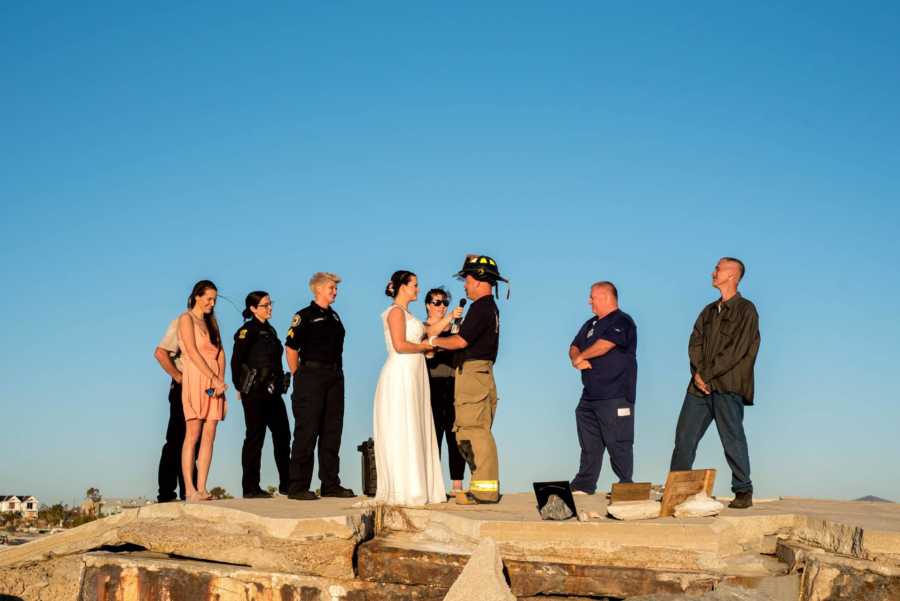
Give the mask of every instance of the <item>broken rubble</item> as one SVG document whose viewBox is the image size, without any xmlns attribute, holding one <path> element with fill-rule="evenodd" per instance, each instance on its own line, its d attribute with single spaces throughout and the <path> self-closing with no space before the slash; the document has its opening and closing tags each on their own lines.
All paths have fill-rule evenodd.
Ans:
<svg viewBox="0 0 900 601">
<path fill-rule="evenodd" d="M 677 505 L 674 510 L 675 517 L 704 517 L 713 516 L 719 514 L 724 508 L 723 504 L 709 497 L 704 491 L 691 497 L 685 501 Z"/>
<path fill-rule="evenodd" d="M 503 574 L 503 566 L 500 555 L 495 542 L 492 538 L 485 538 L 479 543 L 459 577 L 453 584 L 443 601 L 516 601 L 516 597 L 512 594 Z"/>
<path fill-rule="evenodd" d="M 619 520 L 627 521 L 634 520 L 650 519 L 660 517 L 661 503 L 657 501 L 649 501 L 644 501 L 622 502 L 611 504 L 607 507 L 608 514 Z"/>
<path fill-rule="evenodd" d="M 572 511 L 562 498 L 552 493 L 548 498 L 546 503 L 540 510 L 540 514 L 543 520 L 563 521 L 569 519 L 574 515 Z"/>
</svg>

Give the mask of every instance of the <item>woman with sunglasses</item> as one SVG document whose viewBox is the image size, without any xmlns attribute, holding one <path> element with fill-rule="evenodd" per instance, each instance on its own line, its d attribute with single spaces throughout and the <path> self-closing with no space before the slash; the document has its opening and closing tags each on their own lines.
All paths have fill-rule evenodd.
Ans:
<svg viewBox="0 0 900 601">
<path fill-rule="evenodd" d="M 455 420 L 454 397 L 454 352 L 436 349 L 427 360 L 431 397 L 431 406 L 436 433 L 438 451 L 441 452 L 442 439 L 445 435 L 447 440 L 449 466 L 452 483 L 452 493 L 463 492 L 462 481 L 464 476 L 465 462 L 457 447 L 456 437 L 453 429 Z M 427 333 L 431 336 L 442 337 L 452 335 L 452 322 L 462 316 L 462 308 L 457 307 L 452 312 L 448 312 L 451 296 L 446 289 L 439 287 L 428 291 L 425 298 L 427 317 L 425 324 Z"/>
<path fill-rule="evenodd" d="M 271 430 L 275 462 L 279 477 L 279 492 L 288 495 L 290 458 L 290 428 L 282 395 L 285 391 L 282 358 L 283 347 L 275 329 L 269 322 L 272 315 L 272 300 L 266 291 L 253 291 L 246 296 L 243 314 L 245 321 L 234 335 L 234 345 L 231 363 L 232 378 L 243 406 L 246 428 L 242 451 L 242 489 L 244 498 L 270 498 L 272 495 L 260 487 L 261 456 L 267 428 Z"/>
</svg>

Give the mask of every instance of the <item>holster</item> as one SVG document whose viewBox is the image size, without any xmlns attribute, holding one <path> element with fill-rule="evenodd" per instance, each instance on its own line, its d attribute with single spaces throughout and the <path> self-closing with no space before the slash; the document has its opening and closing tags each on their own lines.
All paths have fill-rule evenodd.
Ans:
<svg viewBox="0 0 900 601">
<path fill-rule="evenodd" d="M 257 368 L 250 368 L 245 365 L 241 365 L 241 380 L 239 388 L 242 394 L 249 394 L 253 388 L 257 378 L 258 372 Z"/>
<path fill-rule="evenodd" d="M 266 368 L 249 368 L 244 365 L 241 370 L 243 375 L 241 389 L 242 394 L 247 394 L 252 392 L 274 394 L 285 394 L 290 387 L 291 375 L 280 370 L 273 370 Z"/>
</svg>

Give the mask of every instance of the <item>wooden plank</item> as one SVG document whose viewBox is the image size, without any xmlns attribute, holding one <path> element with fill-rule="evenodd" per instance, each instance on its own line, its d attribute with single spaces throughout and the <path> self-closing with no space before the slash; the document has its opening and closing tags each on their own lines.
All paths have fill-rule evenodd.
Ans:
<svg viewBox="0 0 900 601">
<path fill-rule="evenodd" d="M 610 503 L 626 501 L 635 501 L 650 500 L 651 482 L 640 482 L 638 483 L 613 483 L 611 491 Z"/>
<path fill-rule="evenodd" d="M 671 471 L 668 475 L 664 490 L 660 517 L 667 517 L 673 515 L 675 506 L 697 493 L 704 492 L 708 495 L 712 496 L 716 473 L 715 469 L 704 469 L 700 470 Z"/>
</svg>

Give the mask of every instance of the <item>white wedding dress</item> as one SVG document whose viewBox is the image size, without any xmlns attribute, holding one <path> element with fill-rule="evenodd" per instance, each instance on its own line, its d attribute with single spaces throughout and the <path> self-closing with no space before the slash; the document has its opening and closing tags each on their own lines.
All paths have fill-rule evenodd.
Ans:
<svg viewBox="0 0 900 601">
<path fill-rule="evenodd" d="M 374 444 L 377 474 L 376 502 L 412 507 L 447 501 L 430 402 L 430 389 L 425 358 L 422 353 L 401 354 L 394 351 L 386 318 L 393 305 L 381 314 L 388 355 L 379 377 L 374 397 Z M 424 333 L 424 324 L 404 310 L 406 321 L 406 341 L 420 343 Z"/>
</svg>

